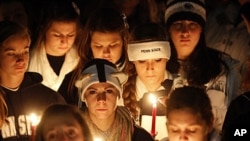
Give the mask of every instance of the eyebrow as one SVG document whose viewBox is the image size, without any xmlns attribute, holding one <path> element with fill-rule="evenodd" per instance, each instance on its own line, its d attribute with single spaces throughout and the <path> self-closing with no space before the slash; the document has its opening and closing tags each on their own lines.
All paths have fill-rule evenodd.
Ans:
<svg viewBox="0 0 250 141">
<path fill-rule="evenodd" d="M 113 42 L 110 44 L 115 44 L 120 43 L 120 40 L 117 40 Z"/>
<path fill-rule="evenodd" d="M 9 48 L 5 48 L 4 50 L 5 52 L 10 51 L 15 51 L 15 49 Z"/>
</svg>

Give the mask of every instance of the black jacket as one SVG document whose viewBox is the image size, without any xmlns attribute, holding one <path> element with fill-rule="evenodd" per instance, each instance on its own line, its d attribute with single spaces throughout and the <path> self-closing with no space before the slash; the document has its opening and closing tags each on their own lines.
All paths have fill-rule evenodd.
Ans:
<svg viewBox="0 0 250 141">
<path fill-rule="evenodd" d="M 71 72 L 66 75 L 65 76 L 65 77 L 61 85 L 58 90 L 58 91 L 64 98 L 67 103 L 71 105 L 75 105 L 77 106 L 79 101 L 78 90 L 75 86 L 73 86 L 73 90 L 69 92 L 68 90 L 71 82 L 71 77 L 72 79 L 73 75 L 74 72 L 73 71 Z"/>
<path fill-rule="evenodd" d="M 151 133 L 149 133 L 143 128 L 137 125 L 134 125 L 134 132 L 132 141 L 154 141 L 154 140 L 150 134 Z"/>
<path fill-rule="evenodd" d="M 64 104 L 66 103 L 62 96 L 51 89 L 41 84 L 42 80 L 42 76 L 40 74 L 31 72 L 26 72 L 24 78 L 24 79 L 19 88 L 17 91 L 12 91 L 3 87 L 2 88 L 4 92 L 5 101 L 6 101 L 8 108 L 8 118 L 7 116 L 8 123 L 6 123 L 3 127 L 1 131 L 2 140 L 7 141 L 16 141 L 29 140 L 31 133 L 30 127 L 31 127 L 29 116 L 32 113 L 34 113 L 41 116 L 42 112 L 49 106 L 53 104 Z"/>
<path fill-rule="evenodd" d="M 240 129 L 239 130 L 243 129 L 247 129 L 247 133 L 248 132 L 250 131 L 250 91 L 247 92 L 239 96 L 235 99 L 233 100 L 229 106 L 228 110 L 225 117 L 224 123 L 222 129 L 222 141 L 232 141 L 236 140 L 245 141 L 245 140 L 249 141 L 250 139 L 250 134 L 248 133 L 243 136 L 239 136 L 236 134 L 235 136 L 236 129 Z"/>
</svg>

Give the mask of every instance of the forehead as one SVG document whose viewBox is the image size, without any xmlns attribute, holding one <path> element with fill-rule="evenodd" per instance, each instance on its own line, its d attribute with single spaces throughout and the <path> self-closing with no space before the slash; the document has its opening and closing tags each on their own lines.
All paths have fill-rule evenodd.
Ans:
<svg viewBox="0 0 250 141">
<path fill-rule="evenodd" d="M 77 24 L 76 26 L 76 22 L 72 21 L 67 21 L 69 22 L 65 21 L 53 21 L 50 26 L 49 29 L 49 31 L 54 31 L 61 32 L 66 31 L 71 32 L 75 32 Z"/>
<path fill-rule="evenodd" d="M 180 23 L 187 24 L 191 23 L 195 23 L 199 24 L 195 21 L 189 20 L 178 20 L 173 23 Z"/>
<path fill-rule="evenodd" d="M 139 60 L 133 61 L 134 65 L 137 66 L 144 65 L 151 62 L 156 62 L 157 60 L 157 63 L 154 63 L 160 67 L 165 67 L 166 65 L 167 59 L 163 58 L 154 58 L 156 59 L 151 59 Z M 141 63 L 141 61 L 145 62 L 146 63 Z M 160 60 L 162 61 L 159 61 Z"/>
<path fill-rule="evenodd" d="M 100 42 L 108 40 L 120 40 L 121 38 L 121 34 L 118 32 L 104 32 L 94 31 L 92 34 L 92 40 L 96 42 Z"/>
<path fill-rule="evenodd" d="M 45 131 L 47 129 L 53 128 L 53 127 L 62 125 L 67 126 L 80 126 L 78 122 L 73 116 L 68 114 L 63 114 L 65 115 L 56 115 L 47 117 L 47 119 L 45 121 L 46 125 L 45 123 L 44 127 Z"/>
<path fill-rule="evenodd" d="M 4 49 L 8 48 L 15 49 L 28 48 L 30 46 L 30 42 L 31 42 L 29 37 L 28 36 L 24 36 L 16 35 L 14 36 L 12 36 L 7 39 L 2 43 L 1 48 Z"/>
<path fill-rule="evenodd" d="M 105 83 L 102 82 L 100 83 L 96 83 L 89 86 L 88 89 L 92 88 L 96 89 L 107 88 L 114 88 L 116 87 L 112 85 L 112 84 L 104 82 Z"/>
</svg>

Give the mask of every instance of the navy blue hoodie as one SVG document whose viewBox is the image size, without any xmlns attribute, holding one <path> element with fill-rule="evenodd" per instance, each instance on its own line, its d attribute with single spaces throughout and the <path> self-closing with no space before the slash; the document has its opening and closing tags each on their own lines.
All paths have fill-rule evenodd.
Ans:
<svg viewBox="0 0 250 141">
<path fill-rule="evenodd" d="M 5 123 L 1 130 L 1 136 L 0 140 L 7 141 L 19 141 L 30 140 L 31 132 L 31 123 L 29 117 L 31 113 L 35 113 L 37 116 L 41 115 L 44 110 L 49 106 L 53 104 L 64 104 L 66 103 L 62 96 L 58 93 L 49 88 L 42 84 L 41 85 L 42 80 L 42 76 L 40 74 L 32 72 L 26 72 L 22 83 L 17 91 L 12 91 L 3 87 L 2 87 L 4 94 L 5 100 L 7 104 L 8 108 L 8 112 L 7 123 Z"/>
</svg>

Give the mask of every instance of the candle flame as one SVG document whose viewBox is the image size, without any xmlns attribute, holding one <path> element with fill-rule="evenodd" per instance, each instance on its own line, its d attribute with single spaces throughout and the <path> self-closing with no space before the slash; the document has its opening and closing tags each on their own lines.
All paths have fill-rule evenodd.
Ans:
<svg viewBox="0 0 250 141">
<path fill-rule="evenodd" d="M 102 139 L 97 137 L 98 138 L 94 138 L 94 141 L 104 141 Z"/>
<path fill-rule="evenodd" d="M 155 96 L 152 94 L 151 93 L 149 97 L 152 104 L 156 104 L 157 103 L 157 99 L 156 96 Z"/>
<path fill-rule="evenodd" d="M 40 121 L 39 115 L 38 117 L 35 113 L 31 113 L 29 117 L 30 121 L 32 126 L 36 126 Z"/>
</svg>

